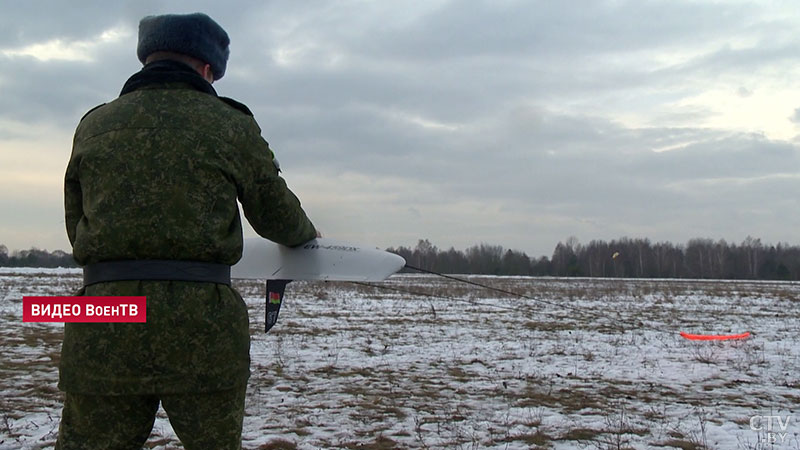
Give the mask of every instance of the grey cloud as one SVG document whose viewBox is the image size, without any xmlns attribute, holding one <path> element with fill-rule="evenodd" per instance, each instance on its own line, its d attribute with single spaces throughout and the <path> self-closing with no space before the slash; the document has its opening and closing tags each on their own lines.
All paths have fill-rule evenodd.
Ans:
<svg viewBox="0 0 800 450">
<path fill-rule="evenodd" d="M 632 51 L 668 45 L 684 44 L 714 37 L 716 33 L 738 29 L 752 20 L 753 7 L 746 5 L 730 5 L 723 16 L 714 5 L 692 2 L 648 2 L 626 1 L 610 3 L 585 0 L 566 4 L 545 1 L 531 2 L 492 2 L 488 1 L 448 2 L 443 7 L 405 27 L 393 27 L 389 24 L 376 24 L 369 30 L 371 39 L 361 40 L 361 46 L 373 57 L 405 57 L 412 60 L 508 55 L 560 59 L 572 58 L 576 55 L 592 55 Z"/>
<path fill-rule="evenodd" d="M 110 100 L 118 93 L 122 83 L 126 77 L 119 68 L 125 65 L 113 65 L 114 58 L 110 54 L 108 58 L 103 58 L 104 64 L 91 64 L 82 62 L 56 61 L 41 62 L 31 57 L 0 57 L 0 62 L 13 74 L 13 78 L 3 78 L 4 93 L 0 98 L 0 116 L 30 123 L 46 121 L 55 123 L 63 127 L 74 127 L 82 115 L 91 107 Z M 137 66 L 129 64 L 130 69 Z M 109 72 L 117 77 L 109 76 Z"/>
<path fill-rule="evenodd" d="M 643 171 L 654 175 L 666 174 L 673 180 L 700 179 L 751 178 L 793 172 L 800 162 L 800 151 L 798 147 L 784 142 L 772 142 L 759 135 L 743 134 L 730 136 L 720 139 L 710 139 L 688 145 L 682 149 L 658 153 L 646 161 L 641 161 L 632 165 L 631 171 Z M 667 175 L 663 175 L 659 178 L 664 179 Z"/>
<path fill-rule="evenodd" d="M 440 205 L 469 202 L 525 215 L 540 224 L 530 230 L 536 247 L 550 249 L 559 238 L 582 233 L 581 239 L 610 238 L 641 229 L 655 239 L 678 239 L 696 232 L 722 238 L 739 230 L 758 235 L 762 220 L 797 223 L 796 204 L 787 193 L 800 192 L 797 178 L 790 176 L 800 157 L 796 146 L 741 132 L 661 125 L 703 118 L 714 111 L 666 108 L 647 128 L 630 128 L 591 108 L 609 103 L 629 105 L 633 115 L 649 101 L 664 105 L 702 90 L 717 77 L 736 76 L 793 62 L 798 44 L 791 21 L 765 21 L 757 4 L 617 1 L 529 2 L 454 1 L 428 4 L 418 11 L 396 11 L 390 2 L 265 2 L 238 1 L 233 8 L 219 3 L 173 2 L 94 2 L 78 6 L 53 1 L 45 18 L 38 2 L 22 3 L 0 19 L 0 49 L 57 38 L 84 40 L 121 23 L 134 30 L 139 17 L 152 13 L 206 11 L 228 30 L 232 40 L 228 75 L 215 86 L 221 94 L 233 97 L 249 105 L 288 173 L 335 175 L 344 172 L 402 179 L 408 186 L 425 185 L 438 194 L 416 199 L 387 198 L 387 207 L 436 222 L 431 213 Z M 86 109 L 115 97 L 125 79 L 140 66 L 135 57 L 135 36 L 104 48 L 94 63 L 64 62 L 2 57 L 0 117 L 25 122 L 46 121 L 70 130 Z M 690 61 L 670 66 L 651 66 L 650 54 L 694 50 L 699 44 L 707 52 Z M 294 64 L 282 65 L 272 56 L 282 47 L 308 48 Z M 475 225 L 476 229 L 491 229 L 501 237 L 503 224 Z M 750 49 L 728 43 L 737 38 L 752 43 Z M 758 86 L 743 84 L 743 88 L 757 95 Z M 425 122 L 445 124 L 445 128 L 425 127 Z M 800 124 L 800 107 L 791 118 Z M 652 149 L 673 149 L 659 154 Z"/>
</svg>

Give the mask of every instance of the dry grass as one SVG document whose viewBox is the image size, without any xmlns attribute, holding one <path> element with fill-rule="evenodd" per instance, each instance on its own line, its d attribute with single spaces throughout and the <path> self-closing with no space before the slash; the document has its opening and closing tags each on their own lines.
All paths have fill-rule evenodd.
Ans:
<svg viewBox="0 0 800 450">
<path fill-rule="evenodd" d="M 236 285 L 251 307 L 253 359 L 244 447 L 254 449 L 338 448 L 553 448 L 563 444 L 602 449 L 669 447 L 687 449 L 709 449 L 706 430 L 716 425 L 709 415 L 735 409 L 736 425 L 747 432 L 748 416 L 770 402 L 799 403 L 798 354 L 791 346 L 778 356 L 760 340 L 738 344 L 690 344 L 660 330 L 707 327 L 709 317 L 724 318 L 730 323 L 758 323 L 788 314 L 799 303 L 797 286 L 771 283 L 736 284 L 678 281 L 567 280 L 473 277 L 469 279 L 526 295 L 534 300 L 502 295 L 431 277 L 399 277 L 381 285 L 415 294 L 350 283 L 294 282 L 287 289 L 287 301 L 278 324 L 268 336 L 263 334 L 263 281 L 237 281 Z M 20 323 L 17 315 L 6 313 L 0 335 L 0 384 L 4 395 L 0 399 L 0 444 L 44 436 L 43 443 L 53 442 L 62 396 L 55 388 L 61 334 L 59 326 Z M 30 275 L 23 282 L 36 285 L 37 294 L 62 294 L 76 286 L 77 279 Z M 699 372 L 737 374 L 726 378 L 709 377 L 693 384 L 662 380 L 655 374 L 679 370 L 670 367 L 689 367 Z M 148 448 L 177 448 L 173 435 L 152 437 Z M 37 427 L 49 427 L 50 434 L 25 428 L 35 414 Z M 714 299 L 725 299 L 730 310 L 713 310 Z M 774 394 L 762 392 L 768 384 L 786 388 Z M 19 285 L 4 282 L 10 292 Z M 5 301 L 18 301 L 13 292 Z"/>
</svg>

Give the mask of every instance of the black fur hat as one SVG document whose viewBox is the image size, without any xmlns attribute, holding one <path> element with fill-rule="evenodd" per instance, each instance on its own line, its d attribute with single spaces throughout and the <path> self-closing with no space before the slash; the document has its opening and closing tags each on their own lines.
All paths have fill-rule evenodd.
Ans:
<svg viewBox="0 0 800 450">
<path fill-rule="evenodd" d="M 155 52 L 166 51 L 188 55 L 210 64 L 215 81 L 223 77 L 229 55 L 229 37 L 223 28 L 207 15 L 200 13 L 195 14 L 148 16 L 140 20 L 137 54 L 140 61 L 144 64 L 148 56 Z"/>
</svg>

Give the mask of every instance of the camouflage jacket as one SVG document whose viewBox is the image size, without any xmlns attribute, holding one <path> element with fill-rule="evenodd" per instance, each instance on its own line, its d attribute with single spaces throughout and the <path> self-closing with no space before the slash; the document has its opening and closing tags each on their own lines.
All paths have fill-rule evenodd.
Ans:
<svg viewBox="0 0 800 450">
<path fill-rule="evenodd" d="M 211 86 L 187 66 L 169 61 L 150 64 L 128 80 L 119 98 L 87 113 L 77 128 L 65 179 L 65 223 L 75 259 L 81 264 L 112 260 L 161 259 L 200 261 L 233 264 L 241 258 L 243 242 L 237 199 L 241 202 L 244 215 L 259 235 L 287 246 L 299 245 L 317 234 L 298 201 L 280 176 L 271 150 L 246 106 L 218 96 Z M 104 394 L 166 393 L 212 391 L 245 383 L 249 373 L 249 335 L 247 310 L 239 294 L 224 284 L 165 281 L 102 282 L 85 288 L 84 295 L 145 295 L 147 299 L 147 324 L 66 324 L 61 358 L 59 387 L 67 391 Z"/>
</svg>

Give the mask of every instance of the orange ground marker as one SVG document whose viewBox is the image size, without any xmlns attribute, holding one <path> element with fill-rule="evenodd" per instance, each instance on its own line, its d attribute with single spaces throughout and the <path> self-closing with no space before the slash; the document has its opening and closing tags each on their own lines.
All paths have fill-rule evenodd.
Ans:
<svg viewBox="0 0 800 450">
<path fill-rule="evenodd" d="M 685 338 L 691 340 L 722 340 L 741 339 L 745 339 L 749 337 L 751 333 L 747 332 L 733 335 L 705 335 L 691 334 L 683 332 L 680 332 L 680 335 Z"/>
</svg>

